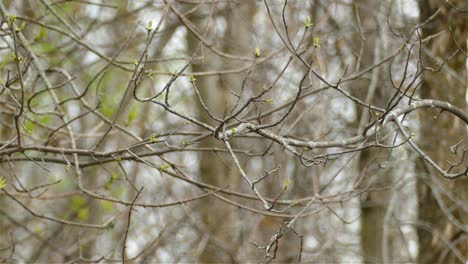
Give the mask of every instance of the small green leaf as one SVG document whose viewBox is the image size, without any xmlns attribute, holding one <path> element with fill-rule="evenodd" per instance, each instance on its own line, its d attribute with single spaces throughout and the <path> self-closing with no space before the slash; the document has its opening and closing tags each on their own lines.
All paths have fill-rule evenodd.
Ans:
<svg viewBox="0 0 468 264">
<path fill-rule="evenodd" d="M 37 125 L 32 122 L 28 120 L 25 123 L 25 127 L 26 131 L 28 134 L 32 134 L 34 131 L 36 127 L 36 126 Z"/>
<path fill-rule="evenodd" d="M 136 59 L 134 59 L 134 63 L 133 61 L 134 65 L 138 65 L 138 60 Z"/>
<path fill-rule="evenodd" d="M 11 60 L 12 59 L 14 61 L 19 61 L 17 62 L 21 64 L 23 62 L 23 58 L 24 57 L 20 56 L 17 57 L 13 51 L 10 53 Z"/>
<path fill-rule="evenodd" d="M 16 32 L 20 32 L 24 29 L 26 24 L 23 22 L 22 22 L 18 28 L 17 27 Z"/>
<path fill-rule="evenodd" d="M 70 168 L 70 164 L 67 164 L 66 167 L 65 171 L 68 172 L 69 172 Z"/>
<path fill-rule="evenodd" d="M 108 103 L 104 103 L 103 105 L 102 103 L 101 110 L 105 117 L 109 118 L 113 115 L 114 111 L 114 108 Z"/>
<path fill-rule="evenodd" d="M 151 142 L 149 143 L 153 143 L 157 142 L 157 138 L 158 140 L 157 135 L 158 137 L 157 133 L 153 133 L 151 136 L 149 141 Z"/>
<path fill-rule="evenodd" d="M 274 101 L 271 99 L 266 99 L 267 104 L 268 103 L 272 103 Z"/>
<path fill-rule="evenodd" d="M 236 134 L 237 133 L 237 129 L 235 128 L 232 129 L 232 134 Z"/>
<path fill-rule="evenodd" d="M 76 196 L 71 199 L 72 209 L 77 210 L 85 206 L 87 202 L 86 203 L 86 199 L 81 196 Z"/>
<path fill-rule="evenodd" d="M 115 181 L 117 178 L 118 180 L 118 176 L 116 174 L 112 174 L 109 180 L 104 186 L 104 187 L 106 190 L 110 190 L 110 189 Z"/>
<path fill-rule="evenodd" d="M 130 124 L 136 119 L 138 111 L 137 113 L 137 107 L 134 106 L 128 114 L 127 120 L 127 124 Z"/>
<path fill-rule="evenodd" d="M 17 17 L 16 15 L 8 15 L 7 17 L 8 25 L 11 27 L 15 21 L 16 21 Z"/>
<path fill-rule="evenodd" d="M 151 80 L 155 80 L 154 79 L 153 77 L 154 73 L 150 71 L 149 73 L 148 71 L 147 77 L 151 79 Z"/>
<path fill-rule="evenodd" d="M 311 17 L 309 16 L 307 16 L 305 21 L 304 23 L 306 28 L 308 28 L 314 25 L 311 23 Z"/>
<path fill-rule="evenodd" d="M 159 169 L 162 171 L 164 171 L 170 168 L 170 165 L 166 164 L 167 165 L 161 165 Z"/>
<path fill-rule="evenodd" d="M 149 31 L 152 31 L 153 29 L 152 24 L 153 26 L 152 21 L 151 19 L 149 22 L 148 20 L 148 24 L 146 29 Z"/>
<path fill-rule="evenodd" d="M 7 183 L 6 179 L 2 176 L 0 176 L 0 190 L 4 188 L 7 184 Z"/>
<path fill-rule="evenodd" d="M 404 49 L 405 45 L 403 44 L 399 47 L 398 52 L 400 52 Z"/>
<path fill-rule="evenodd" d="M 104 211 L 105 212 L 111 212 L 113 208 L 113 202 L 112 202 L 105 200 L 101 200 L 100 203 L 101 207 Z"/>
<path fill-rule="evenodd" d="M 108 181 L 110 182 L 107 182 L 104 186 L 105 190 L 110 190 L 112 185 L 112 182 Z"/>
<path fill-rule="evenodd" d="M 78 210 L 78 215 L 77 213 L 78 219 L 79 219 L 83 221 L 84 221 L 88 218 L 89 212 L 89 208 L 85 207 L 87 208 L 82 208 Z"/>
<path fill-rule="evenodd" d="M 111 230 L 114 229 L 115 225 L 113 222 L 111 222 L 105 227 L 107 230 Z"/>
<path fill-rule="evenodd" d="M 43 229 L 39 226 L 36 226 L 33 231 L 34 233 L 38 235 L 42 233 Z"/>
<path fill-rule="evenodd" d="M 313 41 L 313 46 L 319 48 L 320 48 L 320 38 L 319 37 L 315 37 Z"/>
<path fill-rule="evenodd" d="M 192 82 L 192 83 L 196 81 L 196 79 L 194 75 L 190 75 L 190 82 Z"/>
<path fill-rule="evenodd" d="M 41 42 L 37 47 L 40 52 L 45 53 L 49 53 L 55 50 L 57 48 L 49 42 Z"/>
<path fill-rule="evenodd" d="M 415 138 L 415 136 L 416 136 L 414 132 L 412 132 L 411 135 L 411 139 Z"/>
<path fill-rule="evenodd" d="M 42 29 L 41 27 L 37 36 L 36 36 L 34 40 L 37 41 L 39 41 L 43 39 L 47 34 L 47 33 L 46 29 L 42 27 Z"/>
<path fill-rule="evenodd" d="M 290 178 L 287 178 L 285 184 L 284 188 L 286 189 L 290 186 L 291 180 Z"/>
<path fill-rule="evenodd" d="M 0 69 L 6 68 L 4 67 L 9 64 L 11 60 L 10 59 L 8 56 L 5 56 L 0 65 Z"/>
<path fill-rule="evenodd" d="M 261 52 L 259 48 L 257 46 L 255 49 L 255 55 L 256 57 L 260 57 L 261 56 Z"/>
</svg>

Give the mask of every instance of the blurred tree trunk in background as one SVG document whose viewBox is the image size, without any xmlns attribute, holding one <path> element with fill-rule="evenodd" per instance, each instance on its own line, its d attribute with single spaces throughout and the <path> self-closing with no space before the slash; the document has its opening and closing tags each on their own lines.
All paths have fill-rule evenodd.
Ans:
<svg viewBox="0 0 468 264">
<path fill-rule="evenodd" d="M 207 244 L 201 249 L 199 261 L 203 263 L 218 263 L 235 262 L 235 255 L 236 249 L 232 247 L 237 239 L 240 227 L 233 224 L 239 221 L 236 217 L 236 209 L 211 197 L 200 201 L 199 211 L 201 219 L 205 229 L 201 241 L 206 240 Z M 224 46 L 225 51 L 232 55 L 247 56 L 256 49 L 252 47 L 251 33 L 255 8 L 255 1 L 250 1 L 245 3 L 232 3 L 227 4 L 223 18 L 226 19 L 226 30 L 221 38 L 216 33 L 219 29 L 216 24 L 219 17 L 212 17 L 208 9 L 194 11 L 193 15 L 199 16 L 204 18 L 194 21 L 197 29 L 209 42 Z M 230 99 L 233 95 L 229 91 L 235 90 L 240 91 L 243 78 L 242 72 L 225 76 L 212 75 L 206 76 L 198 76 L 195 83 L 206 106 L 218 118 L 223 119 L 226 113 L 232 106 Z M 199 172 L 200 179 L 204 182 L 216 186 L 223 187 L 227 183 L 232 187 L 238 186 L 241 178 L 238 170 L 231 161 L 231 157 L 215 152 L 205 152 L 200 155 Z M 192 72 L 200 72 L 221 70 L 226 68 L 227 62 L 203 45 L 202 45 L 195 54 L 202 57 L 199 62 L 192 65 Z M 188 31 L 187 36 L 187 42 L 189 54 L 193 54 L 200 45 L 200 40 Z M 219 123 L 215 121 L 206 113 L 201 104 L 198 104 L 198 115 L 201 121 L 216 127 Z M 218 140 L 211 137 L 200 144 L 205 147 L 225 149 L 224 144 Z M 246 62 L 228 59 L 230 68 L 236 68 L 243 66 Z"/>
<path fill-rule="evenodd" d="M 353 42 L 355 43 L 354 52 L 361 56 L 357 71 L 370 67 L 387 56 L 383 40 L 386 33 L 380 14 L 383 6 L 387 5 L 387 1 L 361 0 L 355 0 L 354 15 L 356 26 L 360 26 L 356 19 L 360 19 L 361 35 L 356 34 Z M 365 192 L 361 201 L 361 243 L 364 263 L 379 263 L 383 262 L 382 242 L 384 238 L 384 219 L 393 190 L 389 188 L 384 190 Z M 365 148 L 358 156 L 357 170 L 362 181 L 359 186 L 361 190 L 376 188 L 381 188 L 385 186 L 391 186 L 394 179 L 394 168 L 390 165 L 386 166 L 389 158 L 389 150 L 382 148 Z M 354 94 L 363 101 L 384 109 L 393 92 L 388 81 L 388 75 L 389 65 L 385 65 L 381 68 L 376 68 L 352 87 Z M 362 134 L 364 129 L 371 121 L 375 120 L 375 112 L 360 106 L 357 109 L 357 117 L 359 121 L 358 134 Z M 382 140 L 383 133 L 376 137 L 380 144 L 387 144 L 389 140 Z M 391 242 L 388 251 L 391 252 Z M 390 137 L 390 141 L 394 138 Z"/>
<path fill-rule="evenodd" d="M 257 7 L 255 1 L 240 1 L 236 3 L 227 3 L 222 13 L 226 23 L 225 32 L 224 30 L 221 44 L 224 53 L 242 57 L 250 57 L 254 58 L 255 46 L 255 30 L 254 16 L 257 11 Z M 237 73 L 221 75 L 219 79 L 220 87 L 224 92 L 225 101 L 224 110 L 217 113 L 222 117 L 230 114 L 235 101 L 239 100 L 239 105 L 244 104 L 247 97 L 254 93 L 256 89 L 260 84 L 253 80 L 252 76 L 247 76 L 247 70 Z M 229 207 L 229 214 L 233 222 L 238 223 L 237 225 L 232 225 L 226 228 L 230 235 L 231 254 L 234 256 L 233 262 L 253 261 L 253 255 L 242 251 L 244 238 L 250 235 L 249 229 L 254 225 L 254 218 L 250 213 L 242 212 L 234 207 Z M 248 186 L 245 181 L 241 179 L 240 173 L 229 155 L 225 155 L 226 159 L 224 163 L 229 164 L 230 169 L 223 175 L 224 179 L 230 186 L 243 190 L 249 190 Z M 240 60 L 235 60 L 224 58 L 220 58 L 220 69 L 226 69 L 226 65 L 233 69 L 239 69 L 253 63 Z M 240 140 L 231 140 L 230 143 L 233 149 L 251 148 L 248 142 L 243 142 Z M 249 158 L 239 155 L 236 156 L 243 167 L 249 163 Z M 218 100 L 211 96 L 207 95 L 210 100 Z M 255 70 L 257 66 L 253 66 L 249 70 Z M 248 175 L 250 177 L 254 179 L 255 175 Z M 234 91 L 236 95 L 235 94 L 228 91 Z M 245 84 L 245 88 L 241 86 Z"/>
<path fill-rule="evenodd" d="M 464 177 L 454 180 L 447 180 L 421 159 L 417 167 L 419 206 L 418 212 L 419 216 L 418 229 L 419 243 L 419 263 L 462 263 L 461 258 L 468 259 L 468 236 L 466 232 L 468 220 L 468 179 Z M 459 49 L 456 55 L 448 60 L 440 72 L 427 70 L 422 77 L 421 97 L 447 101 L 466 111 L 466 90 L 468 86 L 467 78 L 466 61 L 468 30 L 468 20 L 467 16 L 468 4 L 467 0 L 451 0 L 452 7 L 447 1 L 437 0 L 419 0 L 421 24 L 440 9 L 439 13 L 422 28 L 423 38 L 436 34 L 440 34 L 424 45 L 426 55 L 423 60 L 425 65 L 437 69 L 439 64 Z M 445 170 L 449 168 L 448 162 L 457 163 L 463 155 L 463 150 L 468 148 L 467 135 L 467 127 L 449 114 L 431 110 L 422 111 L 420 115 L 421 129 L 419 140 L 421 148 L 436 162 Z M 468 164 L 465 156 L 464 161 L 450 172 L 465 170 Z M 454 145 L 464 139 L 464 141 L 455 149 Z M 454 31 L 452 36 L 450 30 Z M 456 10 L 454 6 L 460 9 Z"/>
</svg>

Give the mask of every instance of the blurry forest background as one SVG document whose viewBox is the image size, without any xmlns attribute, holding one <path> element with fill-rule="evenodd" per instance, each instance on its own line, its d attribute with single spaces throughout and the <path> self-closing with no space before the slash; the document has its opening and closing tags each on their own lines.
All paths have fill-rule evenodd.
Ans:
<svg viewBox="0 0 468 264">
<path fill-rule="evenodd" d="M 86 263 L 103 262 L 150 263 L 468 263 L 468 197 L 467 80 L 468 2 L 462 0 L 131 0 L 0 0 L 0 263 Z"/>
</svg>

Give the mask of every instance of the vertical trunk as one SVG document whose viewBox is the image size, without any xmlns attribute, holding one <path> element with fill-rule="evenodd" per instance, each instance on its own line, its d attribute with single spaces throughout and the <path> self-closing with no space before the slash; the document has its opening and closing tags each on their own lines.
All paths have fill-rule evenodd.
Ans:
<svg viewBox="0 0 468 264">
<path fill-rule="evenodd" d="M 391 195 L 392 190 L 381 190 L 365 193 L 361 205 L 361 244 L 364 263 L 380 263 L 384 261 L 382 244 L 384 239 L 384 235 L 385 215 Z M 384 46 L 382 42 L 383 28 L 379 27 L 378 15 L 369 11 L 374 9 L 378 12 L 382 4 L 381 2 L 364 0 L 365 1 L 355 1 L 357 10 L 355 15 L 359 16 L 364 37 L 363 41 L 360 36 L 354 41 L 356 44 L 360 43 L 364 47 L 359 47 L 355 50 L 358 51 L 362 48 L 362 56 L 360 65 L 360 69 L 364 69 L 374 64 L 385 56 L 385 51 L 381 51 Z M 390 166 L 386 167 L 381 165 L 388 160 L 388 150 L 377 148 L 366 148 L 359 154 L 357 168 L 363 179 L 359 189 L 377 188 L 392 185 L 394 171 Z M 353 93 L 367 103 L 371 103 L 379 107 L 384 108 L 388 100 L 391 98 L 392 92 L 385 83 L 387 67 L 382 68 L 377 68 L 372 71 L 369 79 L 362 79 L 353 86 Z M 366 125 L 369 119 L 369 110 L 361 107 L 357 109 L 359 124 L 358 132 Z M 389 243 L 389 252 L 391 252 L 391 243 Z"/>
<path fill-rule="evenodd" d="M 465 231 L 468 220 L 468 214 L 464 205 L 468 199 L 468 179 L 464 177 L 454 180 L 444 179 L 426 163 L 420 159 L 417 165 L 417 184 L 419 203 L 418 215 L 420 223 L 430 228 L 418 229 L 419 243 L 419 263 L 464 263 L 468 256 L 468 237 Z M 421 23 L 425 21 L 440 8 L 440 13 L 432 20 L 423 27 L 423 38 L 439 33 L 437 37 L 427 43 L 425 47 L 428 51 L 423 59 L 426 65 L 436 67 L 433 57 L 443 60 L 457 50 L 457 42 L 462 51 L 466 52 L 467 48 L 468 26 L 467 14 L 455 9 L 453 5 L 462 10 L 468 10 L 468 3 L 463 0 L 450 1 L 453 7 L 448 2 L 440 0 L 419 1 Z M 451 153 L 450 148 L 467 136 L 466 126 L 448 114 L 429 110 L 420 112 L 421 128 L 419 143 L 423 150 L 444 169 L 449 169 L 448 161 L 454 163 L 461 159 L 463 150 L 467 148 L 468 144 L 466 140 L 459 146 L 456 154 Z M 463 109 L 467 109 L 465 97 L 467 88 L 466 57 L 459 51 L 454 57 L 450 59 L 440 72 L 426 71 L 423 76 L 421 92 L 421 97 L 447 101 Z M 466 157 L 464 162 L 450 172 L 463 170 L 467 167 Z M 449 26 L 453 32 L 453 37 L 450 33 Z M 464 224 L 465 230 L 460 229 Z"/>
<path fill-rule="evenodd" d="M 230 246 L 234 245 L 240 226 L 235 226 L 235 209 L 213 198 L 208 198 L 212 200 L 204 199 L 198 208 L 204 228 L 208 233 L 203 235 L 208 239 L 206 245 L 200 254 L 199 259 L 200 263 L 219 263 L 234 262 L 236 248 Z M 221 43 L 227 53 L 245 56 L 251 49 L 251 40 L 247 38 L 250 34 L 255 6 L 255 2 L 238 4 L 226 4 L 226 30 Z M 225 111 L 229 110 L 229 104 L 230 90 L 240 90 L 243 77 L 240 73 L 224 76 L 197 76 L 196 85 L 209 111 L 218 118 L 223 118 Z M 226 185 L 227 181 L 232 188 L 238 184 L 240 178 L 237 170 L 233 164 L 229 165 L 230 157 L 224 158 L 213 152 L 205 153 L 200 155 L 199 173 L 201 181 L 217 186 Z M 203 45 L 197 55 L 202 56 L 201 62 L 192 64 L 192 72 L 201 72 L 240 67 L 243 63 L 231 60 L 225 62 Z M 216 25 L 215 18 L 209 18 L 209 8 L 201 8 L 194 13 L 202 18 L 192 21 L 203 36 L 207 28 L 211 33 L 205 35 L 209 43 L 220 43 L 214 37 L 213 30 Z M 189 53 L 194 53 L 200 42 L 193 34 L 187 33 L 187 42 Z M 216 126 L 218 124 L 208 116 L 199 103 L 198 115 L 200 120 L 205 123 Z M 223 144 L 216 139 L 212 138 L 204 141 L 203 146 L 224 148 Z"/>
</svg>

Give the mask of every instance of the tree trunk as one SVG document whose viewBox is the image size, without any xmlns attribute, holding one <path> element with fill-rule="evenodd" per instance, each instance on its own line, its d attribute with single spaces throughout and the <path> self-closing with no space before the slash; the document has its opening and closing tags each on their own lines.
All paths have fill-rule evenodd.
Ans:
<svg viewBox="0 0 468 264">
<path fill-rule="evenodd" d="M 236 247 L 232 247 L 235 243 L 236 238 L 241 227 L 234 224 L 238 221 L 235 209 L 213 198 L 203 199 L 198 209 L 204 226 L 207 233 L 202 235 L 207 236 L 207 243 L 199 257 L 199 263 L 220 263 L 235 262 Z M 255 7 L 255 2 L 239 4 L 229 4 L 225 6 L 226 11 L 225 15 L 227 28 L 221 41 L 214 38 L 213 29 L 220 30 L 216 27 L 215 18 L 210 17 L 208 8 L 197 10 L 195 14 L 204 18 L 192 21 L 203 36 L 207 29 L 212 34 L 206 34 L 207 41 L 211 43 L 221 44 L 225 52 L 234 55 L 246 56 L 250 50 L 254 50 L 251 45 L 251 40 L 247 39 L 250 33 Z M 211 113 L 218 118 L 223 118 L 230 106 L 229 100 L 232 96 L 229 91 L 240 90 L 243 77 L 240 73 L 224 76 L 213 75 L 209 76 L 197 76 L 195 83 L 205 104 Z M 200 179 L 206 183 L 222 187 L 228 183 L 231 188 L 239 184 L 240 177 L 237 169 L 234 164 L 230 162 L 231 157 L 213 152 L 203 152 L 200 157 L 199 171 Z M 203 57 L 200 63 L 193 63 L 192 72 L 204 72 L 229 68 L 235 68 L 241 66 L 243 62 L 236 62 L 231 59 L 225 62 L 204 45 L 196 54 Z M 199 103 L 198 115 L 200 121 L 215 126 L 219 124 L 210 117 Z M 187 33 L 187 40 L 188 48 L 190 53 L 195 52 L 200 42 L 193 34 Z M 204 141 L 202 146 L 213 148 L 226 148 L 221 142 L 213 137 Z"/>
<path fill-rule="evenodd" d="M 419 220 L 418 224 L 425 228 L 418 228 L 419 244 L 419 263 L 465 263 L 468 256 L 468 236 L 466 232 L 466 224 L 468 220 L 466 205 L 468 198 L 468 180 L 465 176 L 455 180 L 445 179 L 425 162 L 421 158 L 417 165 L 417 184 L 419 203 L 418 213 Z M 423 59 L 426 66 L 437 68 L 440 62 L 451 55 L 460 48 L 462 52 L 458 51 L 456 55 L 449 59 L 440 72 L 426 71 L 422 78 L 421 98 L 445 100 L 463 109 L 467 109 L 466 98 L 467 81 L 466 64 L 466 58 L 462 53 L 467 51 L 468 23 L 467 14 L 461 11 L 468 9 L 468 3 L 463 0 L 444 1 L 440 0 L 419 0 L 420 21 L 424 22 L 440 8 L 439 14 L 423 26 L 422 38 L 441 33 L 425 45 L 427 51 Z M 420 112 L 421 128 L 419 143 L 421 148 L 440 166 L 444 169 L 450 168 L 448 162 L 454 163 L 462 159 L 463 152 L 468 146 L 466 125 L 446 113 L 440 113 L 436 111 L 429 110 Z M 466 160 L 451 170 L 452 173 L 466 169 L 468 165 Z M 465 138 L 454 155 L 455 148 L 449 149 Z M 464 226 L 464 230 L 459 227 Z"/>
<path fill-rule="evenodd" d="M 365 192 L 361 204 L 361 244 L 364 263 L 379 263 L 384 262 L 383 247 L 384 235 L 385 215 L 388 208 L 388 202 L 392 195 L 392 188 L 383 190 Z M 378 15 L 369 10 L 374 10 L 381 13 L 379 9 L 382 8 L 382 2 L 369 0 L 355 2 L 357 8 L 355 15 L 360 17 L 361 28 L 364 39 L 360 35 L 354 40 L 357 52 L 362 49 L 362 55 L 359 70 L 372 66 L 386 56 L 383 43 L 384 28 L 380 26 Z M 390 166 L 384 166 L 388 161 L 388 149 L 367 148 L 359 153 L 357 169 L 363 180 L 360 185 L 359 189 L 369 189 L 390 186 L 393 181 L 394 170 Z M 353 87 L 353 93 L 363 101 L 384 108 L 392 95 L 393 90 L 389 89 L 387 72 L 390 68 L 386 65 L 382 68 L 376 68 L 370 73 L 371 77 L 358 81 Z M 362 133 L 362 129 L 368 124 L 369 118 L 374 121 L 376 116 L 369 116 L 369 109 L 360 107 L 357 109 L 359 124 L 358 133 Z M 382 145 L 391 142 L 382 142 L 382 133 L 377 138 Z M 390 242 L 386 249 L 392 253 Z"/>
</svg>

